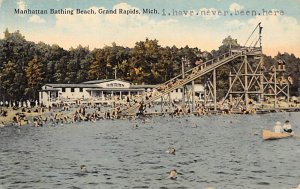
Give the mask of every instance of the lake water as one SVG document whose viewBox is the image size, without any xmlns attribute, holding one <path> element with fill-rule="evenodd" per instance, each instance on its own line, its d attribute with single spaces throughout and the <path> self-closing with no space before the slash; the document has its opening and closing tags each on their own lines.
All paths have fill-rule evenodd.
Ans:
<svg viewBox="0 0 300 189">
<path fill-rule="evenodd" d="M 140 120 L 131 121 L 127 120 L 105 120 L 94 123 L 87 122 L 53 127 L 47 126 L 39 128 L 30 127 L 14 128 L 0 128 L 0 189 L 33 188 L 49 189 L 58 188 L 68 188 L 72 189 L 83 188 L 159 188 L 163 189 L 172 188 L 195 188 L 200 189 L 208 187 L 238 189 L 242 188 L 255 189 L 265 188 L 276 189 L 289 189 L 294 188 L 300 184 L 300 139 L 292 138 L 270 141 L 262 141 L 260 134 L 262 128 L 272 128 L 276 120 L 283 122 L 289 118 L 296 133 L 300 134 L 300 113 L 278 113 L 252 116 L 241 115 L 173 118 L 165 117 L 156 117 L 149 119 L 144 123 Z M 168 173 L 175 168 L 178 173 L 178 180 L 168 180 Z M 176 155 L 167 154 L 166 150 L 171 146 L 176 147 Z M 88 172 L 86 173 L 80 171 L 80 165 L 86 165 Z M 133 127 L 137 124 L 137 128 Z"/>
</svg>

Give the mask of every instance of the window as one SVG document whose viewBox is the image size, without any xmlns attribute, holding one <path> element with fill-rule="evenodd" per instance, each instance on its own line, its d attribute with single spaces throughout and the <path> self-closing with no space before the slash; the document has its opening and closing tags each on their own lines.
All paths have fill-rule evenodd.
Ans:
<svg viewBox="0 0 300 189">
<path fill-rule="evenodd" d="M 83 92 L 83 88 L 79 88 L 79 91 L 82 92 Z"/>
<path fill-rule="evenodd" d="M 74 92 L 75 91 L 74 88 L 71 88 L 71 92 Z"/>
<path fill-rule="evenodd" d="M 62 88 L 62 92 L 66 92 L 66 89 L 64 88 Z"/>
</svg>

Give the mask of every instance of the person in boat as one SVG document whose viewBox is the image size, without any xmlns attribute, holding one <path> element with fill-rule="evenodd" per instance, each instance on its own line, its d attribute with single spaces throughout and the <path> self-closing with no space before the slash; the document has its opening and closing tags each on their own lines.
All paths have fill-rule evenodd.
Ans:
<svg viewBox="0 0 300 189">
<path fill-rule="evenodd" d="M 278 120 L 275 124 L 274 128 L 274 132 L 277 133 L 282 133 L 283 131 L 281 124 Z"/>
<path fill-rule="evenodd" d="M 292 133 L 292 128 L 290 123 L 289 120 L 286 120 L 283 126 L 284 133 L 285 132 Z"/>
</svg>

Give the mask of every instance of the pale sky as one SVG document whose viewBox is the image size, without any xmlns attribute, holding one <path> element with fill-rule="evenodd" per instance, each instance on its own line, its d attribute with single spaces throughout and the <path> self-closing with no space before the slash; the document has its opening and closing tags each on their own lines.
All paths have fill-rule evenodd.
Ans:
<svg viewBox="0 0 300 189">
<path fill-rule="evenodd" d="M 91 47 L 90 49 L 97 48 L 101 48 L 106 45 L 110 45 L 115 42 L 119 45 L 133 47 L 135 42 L 147 39 L 157 39 L 162 46 L 171 46 L 176 45 L 177 47 L 188 46 L 210 51 L 218 48 L 221 44 L 222 40 L 229 35 L 237 39 L 242 46 L 258 22 L 262 22 L 263 30 L 263 50 L 265 54 L 274 56 L 279 52 L 284 52 L 293 53 L 300 58 L 300 0 L 264 0 L 266 1 L 256 0 L 247 1 L 239 0 L 168 0 L 163 1 L 157 0 L 130 0 L 126 1 L 118 0 L 87 0 L 83 1 L 79 0 L 0 0 L 0 31 L 3 32 L 7 27 L 11 33 L 18 29 L 28 40 L 36 42 L 42 41 L 48 44 L 57 44 L 66 49 L 80 45 Z M 135 9 L 141 11 L 146 8 L 157 9 L 160 14 L 149 14 L 127 15 L 118 14 L 114 15 L 104 15 L 96 12 L 100 9 L 122 9 L 126 10 Z M 228 12 L 226 16 L 211 15 L 207 16 L 196 15 L 192 16 L 172 16 L 173 9 L 177 11 L 181 10 L 198 12 L 200 11 L 214 11 L 218 10 Z M 49 9 L 66 9 L 71 10 L 79 8 L 83 10 L 88 9 L 93 9 L 96 13 L 91 15 L 75 15 L 51 14 Z M 262 9 L 270 11 L 283 11 L 283 15 L 249 15 L 247 16 L 235 15 L 236 11 L 255 11 L 262 14 Z M 39 9 L 48 10 L 48 14 L 15 14 L 15 9 L 25 10 L 29 9 L 34 10 Z M 172 15 L 162 16 L 162 10 L 164 10 Z"/>
</svg>

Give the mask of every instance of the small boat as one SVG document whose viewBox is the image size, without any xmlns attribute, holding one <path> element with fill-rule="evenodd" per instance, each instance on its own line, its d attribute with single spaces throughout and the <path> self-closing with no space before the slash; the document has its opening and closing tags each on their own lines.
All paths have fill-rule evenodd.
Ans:
<svg viewBox="0 0 300 189">
<path fill-rule="evenodd" d="M 277 133 L 267 130 L 262 130 L 262 138 L 265 140 L 272 140 L 279 139 L 283 138 L 292 137 L 293 135 L 289 133 Z"/>
</svg>

